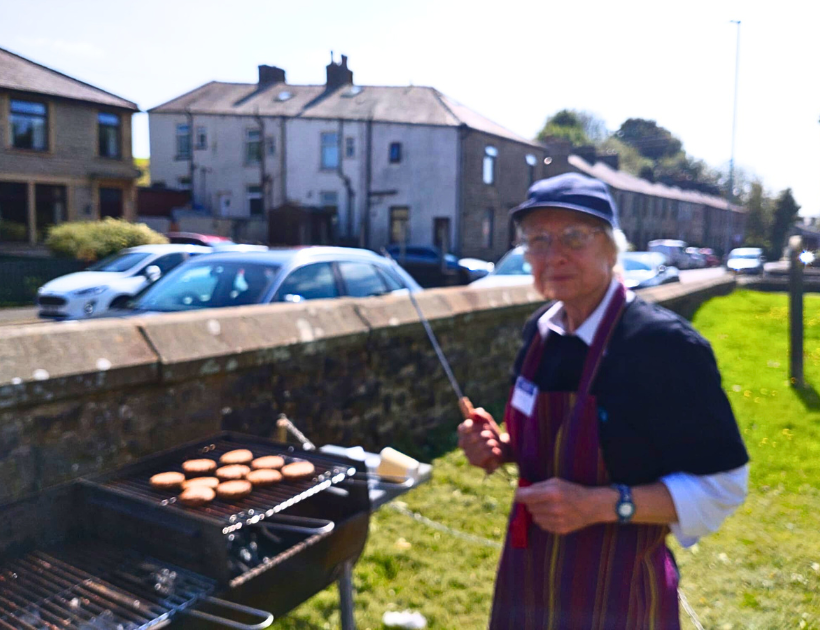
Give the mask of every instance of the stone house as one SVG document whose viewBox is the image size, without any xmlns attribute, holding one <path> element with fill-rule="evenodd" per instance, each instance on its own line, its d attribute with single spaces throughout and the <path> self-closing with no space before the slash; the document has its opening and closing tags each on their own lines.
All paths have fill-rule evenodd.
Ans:
<svg viewBox="0 0 820 630">
<path fill-rule="evenodd" d="M 13 248 L 17 245 L 33 246 L 43 241 L 50 226 L 66 221 L 97 219 L 108 216 L 133 220 L 136 216 L 136 179 L 139 174 L 133 165 L 131 149 L 131 117 L 139 109 L 136 104 L 0 48 L 0 246 Z"/>
<path fill-rule="evenodd" d="M 544 176 L 544 146 L 519 136 L 429 86 L 364 86 L 355 84 L 345 56 L 327 66 L 325 85 L 296 85 L 287 83 L 284 69 L 261 65 L 256 84 L 211 82 L 149 111 L 152 183 L 191 191 L 193 206 L 207 227 L 252 240 L 287 243 L 337 243 L 377 249 L 403 239 L 410 245 L 437 245 L 451 252 L 495 260 L 508 249 L 512 237 L 507 218 L 508 210 L 524 199 L 530 182 Z M 302 214 L 301 230 L 294 242 L 283 236 L 282 225 L 289 224 L 294 213 Z"/>
</svg>

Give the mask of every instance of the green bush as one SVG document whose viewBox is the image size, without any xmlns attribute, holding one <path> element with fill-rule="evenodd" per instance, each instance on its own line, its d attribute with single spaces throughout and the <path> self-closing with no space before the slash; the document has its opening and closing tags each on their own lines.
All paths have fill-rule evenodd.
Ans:
<svg viewBox="0 0 820 630">
<path fill-rule="evenodd" d="M 55 256 L 69 257 L 89 262 L 93 262 L 111 255 L 125 248 L 148 244 L 160 244 L 168 242 L 166 237 L 152 230 L 146 224 L 137 224 L 108 217 L 101 221 L 77 222 L 64 223 L 50 228 L 45 244 Z"/>
</svg>

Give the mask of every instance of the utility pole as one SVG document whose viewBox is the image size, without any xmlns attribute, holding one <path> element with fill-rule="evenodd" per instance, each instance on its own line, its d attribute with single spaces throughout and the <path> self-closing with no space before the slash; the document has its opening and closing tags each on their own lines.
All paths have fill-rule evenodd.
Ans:
<svg viewBox="0 0 820 630">
<path fill-rule="evenodd" d="M 729 186 L 727 198 L 728 202 L 733 204 L 734 196 L 734 160 L 736 133 L 737 111 L 738 87 L 739 65 L 740 37 L 740 30 L 741 20 L 730 20 L 737 26 L 736 33 L 736 56 L 735 73 L 734 92 L 733 115 L 732 131 L 731 150 L 729 174 Z"/>
</svg>

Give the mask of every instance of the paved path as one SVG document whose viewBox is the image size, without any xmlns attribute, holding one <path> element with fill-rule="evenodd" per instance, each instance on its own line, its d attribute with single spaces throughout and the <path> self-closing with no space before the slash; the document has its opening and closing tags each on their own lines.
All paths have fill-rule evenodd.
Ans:
<svg viewBox="0 0 820 630">
<path fill-rule="evenodd" d="M 35 323 L 43 321 L 38 318 L 36 307 L 22 307 L 18 308 L 14 308 L 8 308 L 0 309 L 0 326 L 18 325 L 28 323 Z"/>
</svg>

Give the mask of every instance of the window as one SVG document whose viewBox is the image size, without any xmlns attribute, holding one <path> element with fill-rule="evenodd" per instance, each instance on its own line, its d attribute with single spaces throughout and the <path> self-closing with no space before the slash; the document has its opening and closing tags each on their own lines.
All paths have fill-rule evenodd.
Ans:
<svg viewBox="0 0 820 630">
<path fill-rule="evenodd" d="M 249 212 L 250 216 L 258 216 L 264 214 L 263 202 L 262 187 L 257 185 L 256 186 L 247 186 L 247 196 Z"/>
<path fill-rule="evenodd" d="M 399 142 L 394 142 L 390 144 L 389 155 L 389 163 L 400 163 L 402 159 L 402 144 Z"/>
<path fill-rule="evenodd" d="M 245 160 L 246 164 L 253 164 L 261 162 L 261 133 L 259 129 L 247 129 L 246 132 L 245 155 Z"/>
<path fill-rule="evenodd" d="M 183 262 L 186 257 L 184 253 L 174 253 L 159 257 L 147 266 L 155 266 L 159 267 L 161 274 L 164 275 Z"/>
<path fill-rule="evenodd" d="M 190 158 L 191 152 L 191 148 L 190 127 L 186 124 L 178 124 L 176 128 L 176 159 L 186 159 Z"/>
<path fill-rule="evenodd" d="M 121 158 L 121 150 L 120 117 L 115 114 L 99 112 L 98 115 L 98 130 L 99 154 L 101 157 L 114 158 Z"/>
<path fill-rule="evenodd" d="M 390 231 L 389 236 L 390 240 L 390 244 L 400 243 L 409 241 L 409 208 L 405 206 L 397 207 L 390 207 Z"/>
<path fill-rule="evenodd" d="M 485 153 L 483 161 L 483 182 L 489 185 L 493 185 L 495 181 L 496 160 L 498 153 L 496 148 L 492 146 L 485 146 Z"/>
<path fill-rule="evenodd" d="M 483 247 L 487 248 L 491 248 L 493 245 L 494 217 L 494 209 L 487 209 L 482 221 L 482 239 Z"/>
<path fill-rule="evenodd" d="M 202 150 L 207 149 L 207 128 L 204 126 L 196 126 L 196 150 Z"/>
<path fill-rule="evenodd" d="M 296 269 L 283 281 L 277 292 L 277 301 L 296 301 L 338 297 L 339 295 L 334 272 L 330 263 L 316 263 Z"/>
<path fill-rule="evenodd" d="M 134 267 L 138 264 L 143 262 L 151 254 L 143 253 L 126 253 L 124 254 L 116 254 L 108 257 L 92 265 L 87 269 L 90 271 L 113 272 L 124 272 Z"/>
<path fill-rule="evenodd" d="M 350 262 L 340 262 L 339 267 L 348 295 L 352 297 L 367 297 L 380 295 L 389 292 L 382 278 L 378 273 L 374 266 L 366 263 Z"/>
<path fill-rule="evenodd" d="M 45 241 L 50 227 L 66 221 L 66 207 L 67 191 L 66 186 L 39 184 L 35 184 L 36 234 L 38 242 Z M 4 211 L 4 215 L 0 221 L 7 220 Z M 0 207 L 5 211 L 1 200 Z"/>
<path fill-rule="evenodd" d="M 345 140 L 345 157 L 350 158 L 355 157 L 355 139 L 352 137 L 347 137 Z"/>
<path fill-rule="evenodd" d="M 394 277 L 393 272 L 389 271 L 385 269 L 376 269 L 382 279 L 385 283 L 387 287 L 387 290 L 391 292 L 401 290 L 407 288 L 399 280 Z"/>
<path fill-rule="evenodd" d="M 535 155 L 529 154 L 525 156 L 525 160 L 528 166 L 528 184 L 531 185 L 535 182 L 535 167 L 537 163 L 537 159 Z"/>
<path fill-rule="evenodd" d="M 44 151 L 48 150 L 48 125 L 47 108 L 44 103 L 16 100 L 11 100 L 11 111 L 10 115 L 12 144 L 14 148 Z"/>
<path fill-rule="evenodd" d="M 325 132 L 321 134 L 321 168 L 324 170 L 334 170 L 338 168 L 339 164 L 338 134 L 334 132 Z"/>
</svg>

